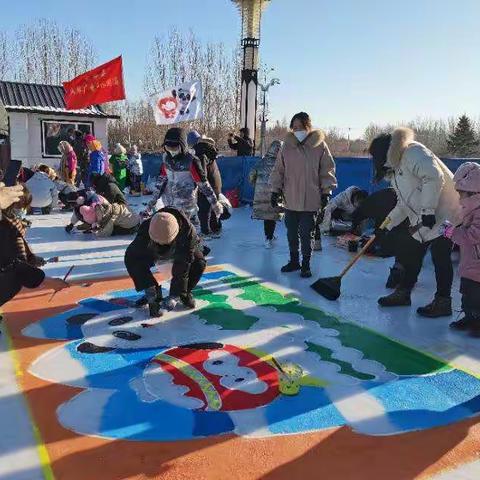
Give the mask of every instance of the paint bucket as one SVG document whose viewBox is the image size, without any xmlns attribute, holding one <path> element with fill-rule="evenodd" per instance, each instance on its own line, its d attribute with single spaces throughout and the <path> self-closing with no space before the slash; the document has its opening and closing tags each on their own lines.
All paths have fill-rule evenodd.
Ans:
<svg viewBox="0 0 480 480">
<path fill-rule="evenodd" d="M 296 364 L 290 363 L 283 363 L 279 365 L 281 365 L 283 372 L 279 372 L 279 390 L 281 394 L 289 396 L 293 396 L 298 394 L 300 390 L 301 381 L 303 377 L 304 372 L 302 367 Z"/>
</svg>

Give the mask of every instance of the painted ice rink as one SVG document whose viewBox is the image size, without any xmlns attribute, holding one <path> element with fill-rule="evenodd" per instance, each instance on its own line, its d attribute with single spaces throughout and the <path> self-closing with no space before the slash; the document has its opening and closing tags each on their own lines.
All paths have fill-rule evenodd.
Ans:
<svg viewBox="0 0 480 480">
<path fill-rule="evenodd" d="M 289 258 L 283 224 L 279 224 L 275 248 L 267 251 L 263 246 L 263 227 L 261 222 L 250 220 L 250 207 L 237 209 L 231 220 L 224 223 L 224 233 L 222 239 L 208 242 L 212 250 L 209 260 L 210 265 L 228 264 L 276 289 L 293 295 L 301 300 L 341 319 L 360 325 L 440 358 L 452 365 L 480 376 L 479 342 L 448 330 L 449 319 L 435 320 L 421 319 L 414 314 L 416 307 L 429 302 L 434 292 L 432 264 L 427 261 L 412 298 L 413 307 L 385 310 L 380 310 L 375 300 L 385 292 L 384 286 L 392 260 L 367 258 L 359 262 L 343 281 L 341 297 L 338 302 L 328 302 L 309 289 L 310 279 L 302 280 L 297 273 L 280 274 L 280 267 Z M 132 239 L 119 237 L 107 239 L 95 240 L 81 233 L 69 235 L 62 229 L 68 222 L 69 214 L 56 214 L 49 216 L 33 216 L 33 228 L 29 232 L 29 239 L 35 253 L 46 257 L 57 255 L 61 257 L 61 263 L 47 265 L 47 275 L 62 276 L 71 264 L 77 265 L 71 278 L 80 279 L 125 275 L 122 252 Z M 350 393 L 350 400 L 342 403 L 342 388 L 352 388 L 351 382 L 333 369 L 330 373 L 339 386 L 329 392 L 330 399 L 334 400 L 337 409 L 351 421 L 350 425 L 359 429 L 369 427 L 352 403 L 356 399 L 361 406 L 366 401 L 371 412 L 381 407 L 359 390 L 356 397 Z M 337 248 L 327 238 L 323 252 L 316 252 L 312 260 L 313 277 L 336 275 L 349 259 L 349 253 Z M 34 442 L 24 420 L 24 428 L 16 428 L 18 443 L 23 446 L 22 453 L 30 463 L 35 461 L 35 450 L 27 447 Z M 390 374 L 380 364 L 359 359 L 355 366 L 359 372 L 386 380 Z M 474 463 L 451 472 L 445 472 L 438 479 L 479 478 L 480 468 Z M 153 386 L 148 384 L 148 373 L 136 385 L 138 395 L 152 393 Z M 24 477 L 14 475 L 15 466 L 4 472 L 9 480 L 17 480 Z M 458 278 L 454 285 L 454 305 L 459 310 Z M 4 409 L 13 407 L 0 402 L 2 419 L 9 419 Z M 230 331 L 224 338 L 225 343 L 236 343 Z M 241 432 L 246 435 L 262 435 L 262 427 L 258 431 Z M 90 331 L 84 332 L 91 337 L 101 337 L 100 332 Z M 341 357 L 342 353 L 331 337 L 329 347 L 336 348 Z M 0 479 L 5 464 L 0 455 Z M 268 315 L 262 311 L 262 321 L 269 323 Z M 4 361 L 2 366 L 6 376 L 10 370 Z M 163 344 L 175 345 L 173 338 Z M 64 413 L 63 421 L 68 422 L 69 415 Z M 391 425 L 384 424 L 386 435 Z M 59 377 L 58 381 L 69 383 L 67 379 Z M 20 399 L 16 407 L 21 414 Z M 41 367 L 38 362 L 32 369 Z M 312 363 L 310 370 L 316 370 Z M 250 312 L 255 313 L 250 304 Z"/>
</svg>

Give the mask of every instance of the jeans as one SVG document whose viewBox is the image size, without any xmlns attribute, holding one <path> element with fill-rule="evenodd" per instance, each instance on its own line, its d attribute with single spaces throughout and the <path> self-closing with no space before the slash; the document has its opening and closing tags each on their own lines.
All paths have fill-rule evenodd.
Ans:
<svg viewBox="0 0 480 480">
<path fill-rule="evenodd" d="M 264 233 L 267 240 L 272 240 L 274 236 L 274 234 L 276 227 L 276 222 L 273 220 L 264 220 Z"/>
<path fill-rule="evenodd" d="M 398 259 L 405 269 L 405 275 L 399 287 L 411 291 L 416 283 L 423 264 L 423 260 L 429 248 L 430 248 L 435 271 L 437 290 L 436 295 L 443 297 L 450 297 L 453 278 L 453 270 L 451 258 L 452 244 L 451 240 L 441 236 L 429 242 L 421 243 L 410 236 L 403 240 L 399 246 Z"/>
<path fill-rule="evenodd" d="M 285 223 L 287 230 L 287 237 L 289 245 L 291 259 L 295 260 L 299 258 L 299 243 L 301 246 L 301 252 L 304 260 L 310 260 L 312 249 L 312 240 L 314 233 L 317 212 L 296 211 L 286 210 L 285 213 Z"/>
</svg>

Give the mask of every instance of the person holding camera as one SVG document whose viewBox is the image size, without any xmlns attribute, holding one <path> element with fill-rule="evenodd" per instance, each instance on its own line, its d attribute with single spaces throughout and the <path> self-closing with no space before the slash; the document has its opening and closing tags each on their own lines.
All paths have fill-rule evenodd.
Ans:
<svg viewBox="0 0 480 480">
<path fill-rule="evenodd" d="M 253 141 L 250 137 L 250 132 L 249 128 L 244 128 L 240 129 L 240 136 L 230 133 L 228 139 L 228 143 L 230 148 L 237 152 L 237 156 L 252 156 L 254 153 L 254 145 Z"/>
</svg>

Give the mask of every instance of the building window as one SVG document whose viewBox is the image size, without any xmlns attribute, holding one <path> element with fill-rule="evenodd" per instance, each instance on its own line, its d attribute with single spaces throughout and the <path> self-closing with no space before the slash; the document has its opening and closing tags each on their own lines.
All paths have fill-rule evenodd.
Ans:
<svg viewBox="0 0 480 480">
<path fill-rule="evenodd" d="M 82 131 L 80 132 L 94 134 L 93 122 L 81 122 L 65 120 L 41 120 L 42 157 L 60 157 L 61 155 L 58 150 L 58 146 L 61 141 L 65 140 L 71 143 L 72 141 L 71 135 L 77 130 Z"/>
</svg>

